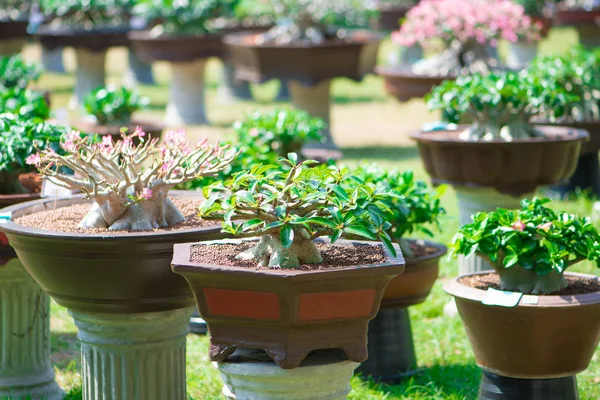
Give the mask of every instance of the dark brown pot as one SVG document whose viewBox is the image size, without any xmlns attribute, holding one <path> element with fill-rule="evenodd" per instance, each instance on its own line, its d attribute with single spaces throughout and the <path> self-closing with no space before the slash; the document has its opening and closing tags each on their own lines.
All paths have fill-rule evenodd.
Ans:
<svg viewBox="0 0 600 400">
<path fill-rule="evenodd" d="M 556 13 L 556 18 L 557 22 L 561 25 L 588 25 L 600 25 L 600 9 L 595 9 L 591 11 L 581 10 L 583 9 L 563 10 L 558 9 Z"/>
<path fill-rule="evenodd" d="M 399 276 L 391 280 L 386 289 L 382 300 L 381 307 L 406 307 L 418 304 L 425 301 L 437 279 L 439 271 L 439 261 L 441 257 L 447 253 L 447 249 L 444 245 L 428 241 L 424 242 L 429 246 L 437 249 L 436 253 L 431 254 L 415 258 L 405 258 L 406 265 L 404 272 Z"/>
<path fill-rule="evenodd" d="M 516 307 L 510 308 L 481 304 L 487 292 L 479 289 L 475 289 L 459 283 L 460 276 L 444 284 L 444 290 L 455 298 L 457 306 L 475 355 L 477 364 L 486 371 L 505 377 L 527 379 L 548 379 L 564 377 L 577 374 L 585 370 L 591 361 L 600 339 L 600 292 L 582 295 L 560 296 L 537 296 L 538 304 L 528 304 L 522 298 Z M 600 279 L 591 275 L 566 274 L 584 276 L 594 280 Z"/>
<path fill-rule="evenodd" d="M 394 5 L 388 5 L 386 6 L 378 6 L 378 12 L 379 14 L 376 23 L 376 28 L 383 31 L 394 31 L 398 29 L 401 24 L 400 20 L 404 18 L 410 9 L 410 7 Z"/>
<path fill-rule="evenodd" d="M 12 220 L 0 225 L 0 229 L 8 236 L 11 245 L 27 270 L 47 294 L 54 298 L 59 305 L 83 312 L 138 313 L 170 310 L 194 306 L 193 295 L 184 279 L 171 272 L 170 263 L 173 256 L 173 247 L 175 243 L 223 238 L 220 226 L 177 230 L 127 233 L 68 233 L 49 231 L 26 227 L 13 222 L 14 218 L 56 207 L 62 207 L 83 202 L 82 197 L 70 199 L 43 199 L 6 208 L 1 212 L 12 212 Z M 173 196 L 200 196 L 199 192 L 174 192 Z"/>
<path fill-rule="evenodd" d="M 454 80 L 455 76 L 445 75 L 436 76 L 420 75 L 414 73 L 405 67 L 379 66 L 375 69 L 377 74 L 385 79 L 385 87 L 387 92 L 401 102 L 407 101 L 413 98 L 422 98 L 428 94 L 434 87 L 446 80 Z"/>
<path fill-rule="evenodd" d="M 143 31 L 131 31 L 128 36 L 131 42 L 132 47 L 140 59 L 147 62 L 163 61 L 174 62 L 186 62 L 213 57 L 223 57 L 225 51 L 222 34 L 215 34 L 196 36 L 160 36 L 156 37 L 152 36 L 148 30 Z"/>
<path fill-rule="evenodd" d="M 104 51 L 112 47 L 128 46 L 129 42 L 127 38 L 128 29 L 95 29 L 93 30 L 61 28 L 52 27 L 48 25 L 42 25 L 37 30 L 34 35 L 44 47 L 50 50 L 63 47 L 81 48 L 96 52 Z"/>
<path fill-rule="evenodd" d="M 554 125 L 566 127 L 570 127 L 575 129 L 587 131 L 590 137 L 589 141 L 583 144 L 581 151 L 581 155 L 591 154 L 592 153 L 598 153 L 600 150 L 600 120 L 595 121 L 589 121 L 562 123 L 557 123 L 552 125 Z"/>
<path fill-rule="evenodd" d="M 101 136 L 111 135 L 114 141 L 122 139 L 120 130 L 124 127 L 120 125 L 114 125 L 110 126 L 102 125 L 83 120 L 79 120 L 71 124 L 73 128 L 85 133 L 92 134 L 97 134 Z M 151 137 L 160 139 L 165 128 L 165 126 L 162 122 L 138 119 L 134 118 L 127 127 L 129 133 L 133 133 L 137 127 L 140 127 L 145 133 Z M 144 140 L 148 140 L 147 136 Z"/>
<path fill-rule="evenodd" d="M 231 60 L 236 68 L 236 78 L 243 81 L 261 83 L 271 79 L 294 80 L 306 85 L 314 85 L 324 80 L 343 77 L 359 81 L 367 74 L 372 72 L 376 64 L 379 45 L 381 38 L 378 34 L 366 31 L 353 31 L 346 40 L 338 39 L 329 40 L 321 44 L 300 44 L 294 45 L 256 44 L 258 33 L 245 33 L 233 34 L 225 36 L 224 41 L 231 55 Z"/>
<path fill-rule="evenodd" d="M 584 131 L 565 127 L 549 126 L 536 127 L 545 134 L 545 138 L 522 139 L 511 141 L 466 141 L 459 139 L 459 134 L 467 126 L 459 126 L 458 130 L 447 131 L 420 132 L 411 134 L 411 138 L 417 142 L 422 160 L 428 173 L 435 184 L 448 183 L 459 186 L 494 188 L 500 192 L 515 196 L 531 193 L 540 185 L 554 184 L 568 179 L 574 173 L 583 143 L 589 139 L 589 135 Z"/>
<path fill-rule="evenodd" d="M 377 314 L 385 287 L 394 276 L 401 274 L 404 268 L 404 261 L 401 255 L 394 257 L 389 254 L 386 263 L 374 265 L 363 265 L 332 270 L 256 270 L 244 268 L 197 264 L 190 261 L 192 243 L 176 245 L 173 261 L 173 271 L 185 277 L 194 292 L 200 313 L 208 325 L 211 336 L 210 356 L 213 361 L 224 361 L 237 347 L 264 349 L 281 368 L 288 369 L 297 367 L 312 350 L 341 347 L 351 361 L 361 362 L 367 359 L 367 324 Z M 356 243 L 368 243 L 342 240 L 335 243 L 349 247 Z"/>
<path fill-rule="evenodd" d="M 27 20 L 21 21 L 7 20 L 5 21 L 0 21 L 0 40 L 6 40 L 10 39 L 23 38 L 29 36 L 27 30 L 28 22 Z"/>
</svg>

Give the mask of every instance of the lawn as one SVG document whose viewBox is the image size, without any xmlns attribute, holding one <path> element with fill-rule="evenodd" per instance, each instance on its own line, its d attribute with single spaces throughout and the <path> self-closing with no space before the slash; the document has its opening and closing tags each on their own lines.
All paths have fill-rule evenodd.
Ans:
<svg viewBox="0 0 600 400">
<path fill-rule="evenodd" d="M 352 382 L 353 388 L 350 399 L 372 400 L 389 399 L 475 399 L 480 374 L 459 318 L 451 318 L 443 315 L 443 306 L 451 299 L 441 290 L 444 281 L 456 275 L 457 261 L 443 259 L 439 280 L 429 298 L 424 304 L 412 307 L 410 311 L 417 354 L 422 372 L 396 386 L 378 385 L 355 377 Z M 439 116 L 430 114 L 419 99 L 401 105 L 386 96 L 380 78 L 370 76 L 360 84 L 341 79 L 334 82 L 333 89 L 334 106 L 332 114 L 334 138 L 344 151 L 343 163 L 376 162 L 388 167 L 414 170 L 417 176 L 427 180 L 416 149 L 408 138 L 408 133 L 428 122 L 435 121 Z M 207 111 L 213 125 L 209 127 L 191 127 L 187 130 L 191 139 L 206 136 L 212 140 L 230 137 L 229 125 L 249 111 L 288 105 L 271 103 L 278 83 L 270 83 L 253 88 L 257 102 L 220 103 L 216 94 L 220 65 L 216 60 L 210 62 L 208 74 Z M 80 399 L 79 346 L 76 337 L 76 329 L 66 310 L 53 303 L 51 325 L 52 358 L 59 384 L 70 393 L 67 399 Z M 208 342 L 205 336 L 189 335 L 187 371 L 189 396 L 198 400 L 220 399 L 221 381 L 208 360 Z M 73 84 L 73 75 L 60 75 L 46 74 L 39 83 L 40 87 L 51 90 L 53 107 L 58 118 L 73 116 L 66 108 Z M 169 76 L 168 67 L 158 64 L 156 69 L 159 85 L 141 88 L 142 93 L 151 97 L 152 105 L 148 115 L 160 117 L 165 107 Z M 588 370 L 577 377 L 582 400 L 600 399 L 600 352 L 597 352 Z M 443 198 L 443 204 L 449 212 L 442 222 L 441 231 L 436 233 L 435 240 L 447 244 L 458 228 L 458 215 L 454 191 L 449 187 Z M 576 37 L 572 31 L 556 29 L 542 45 L 542 52 L 562 51 L 575 43 Z M 123 49 L 116 49 L 109 54 L 109 82 L 118 83 L 123 70 L 125 55 Z M 568 202 L 552 202 L 554 207 L 585 215 L 590 213 L 589 203 L 581 200 Z M 35 46 L 29 46 L 26 53 L 29 58 L 38 59 L 39 49 Z M 598 273 L 591 265 L 582 265 L 573 270 Z M 386 59 L 391 47 L 388 42 L 382 50 L 382 62 Z M 68 66 L 72 69 L 74 63 L 72 53 L 68 52 Z"/>
</svg>

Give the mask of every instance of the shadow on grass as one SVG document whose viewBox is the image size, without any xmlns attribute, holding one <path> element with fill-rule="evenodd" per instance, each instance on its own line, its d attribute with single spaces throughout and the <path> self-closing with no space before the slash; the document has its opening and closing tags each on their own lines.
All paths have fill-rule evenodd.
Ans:
<svg viewBox="0 0 600 400">
<path fill-rule="evenodd" d="M 332 102 L 335 104 L 339 104 L 343 105 L 347 104 L 368 103 L 382 103 L 387 101 L 385 97 L 361 96 L 354 96 L 336 95 L 332 95 Z"/>
<path fill-rule="evenodd" d="M 364 159 L 383 160 L 400 161 L 420 158 L 419 157 L 419 152 L 417 147 L 397 147 L 387 146 L 383 147 L 355 147 L 341 148 L 345 159 Z"/>
<path fill-rule="evenodd" d="M 51 345 L 51 358 L 52 364 L 62 371 L 73 367 L 73 362 L 75 362 L 77 370 L 79 369 L 80 361 L 80 343 L 77 338 L 77 334 L 73 332 L 62 332 L 60 333 L 52 332 L 50 337 Z"/>
<path fill-rule="evenodd" d="M 80 388 L 74 388 L 67 393 L 63 400 L 82 400 L 82 389 Z"/>
<path fill-rule="evenodd" d="M 473 364 L 453 364 L 449 365 L 435 365 L 429 368 L 425 368 L 419 373 L 396 384 L 379 384 L 370 379 L 364 383 L 370 390 L 379 392 L 384 395 L 392 397 L 399 396 L 414 397 L 420 399 L 437 399 L 441 398 L 464 399 L 472 399 L 476 398 L 481 374 L 480 368 Z"/>
</svg>

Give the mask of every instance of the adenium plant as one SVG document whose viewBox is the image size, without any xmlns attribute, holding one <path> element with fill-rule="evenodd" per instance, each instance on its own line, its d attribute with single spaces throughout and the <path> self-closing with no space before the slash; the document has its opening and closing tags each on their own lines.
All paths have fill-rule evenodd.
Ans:
<svg viewBox="0 0 600 400">
<path fill-rule="evenodd" d="M 541 24 L 535 23 L 526 15 L 522 6 L 510 0 L 423 0 L 408 12 L 404 22 L 398 31 L 392 34 L 393 41 L 399 45 L 409 47 L 417 44 L 425 46 L 433 40 L 441 41 L 446 49 L 443 53 L 429 60 L 424 60 L 414 66 L 414 71 L 418 73 L 445 74 L 455 74 L 477 72 L 486 72 L 495 67 L 497 63 L 489 54 L 487 46 L 496 46 L 499 39 L 504 39 L 510 42 L 525 41 L 529 42 L 541 40 Z"/>
<path fill-rule="evenodd" d="M 329 235 L 333 243 L 344 234 L 358 235 L 372 240 L 379 239 L 395 255 L 394 247 L 387 232 L 391 226 L 384 216 L 387 209 L 385 201 L 391 196 L 401 197 L 399 193 L 392 190 L 385 191 L 369 183 L 357 184 L 353 176 L 344 173 L 334 167 L 311 167 L 314 161 L 298 162 L 297 155 L 293 153 L 281 161 L 290 163 L 291 170 L 285 172 L 272 165 L 255 165 L 250 171 L 240 172 L 228 181 L 216 184 L 205 190 L 206 201 L 200 209 L 200 216 L 205 219 L 223 221 L 223 231 L 242 238 L 259 237 L 259 242 L 253 247 L 237 256 L 238 259 L 253 260 L 260 266 L 278 268 L 295 268 L 304 263 L 313 264 L 322 262 L 322 255 L 312 239 Z"/>
<path fill-rule="evenodd" d="M 0 85 L 0 113 L 9 113 L 14 114 L 23 119 L 39 119 L 44 120 L 50 118 L 50 109 L 46 99 L 42 93 L 29 89 L 11 88 L 13 89 L 3 89 Z"/>
<path fill-rule="evenodd" d="M 87 114 L 93 116 L 98 124 L 103 125 L 130 125 L 131 119 L 133 113 L 145 107 L 150 103 L 147 97 L 140 96 L 137 90 L 124 87 L 118 87 L 112 86 L 100 87 L 94 90 L 85 97 L 84 102 L 84 107 Z"/>
<path fill-rule="evenodd" d="M 518 210 L 499 209 L 493 212 L 476 214 L 473 218 L 473 223 L 461 227 L 453 242 L 453 254 L 466 256 L 477 254 L 487 259 L 499 275 L 502 289 L 532 294 L 549 294 L 559 291 L 567 286 L 563 273 L 570 266 L 584 260 L 594 261 L 600 268 L 600 235 L 589 218 L 582 218 L 563 212 L 556 212 L 544 205 L 550 200 L 536 198 L 522 201 L 522 208 Z"/>
<path fill-rule="evenodd" d="M 16 54 L 16 55 L 0 57 L 0 87 L 7 89 L 11 89 L 15 88 L 20 89 L 26 89 L 32 81 L 37 81 L 41 73 L 41 69 L 39 65 L 32 63 L 26 62 L 21 54 Z"/>
<path fill-rule="evenodd" d="M 81 29 L 122 28 L 128 26 L 131 15 L 131 8 L 135 2 L 128 0 L 88 0 L 84 1 L 76 0 L 39 0 L 39 7 L 45 16 L 52 19 L 51 25 L 60 28 L 67 27 Z"/>
<path fill-rule="evenodd" d="M 362 183 L 373 184 L 384 191 L 392 190 L 403 195 L 388 197 L 386 204 L 390 212 L 385 219 L 392 224 L 388 232 L 393 241 L 399 244 L 403 254 L 407 258 L 413 257 L 414 253 L 406 239 L 409 234 L 420 232 L 432 237 L 433 233 L 429 230 L 428 226 L 440 227 L 439 220 L 446 212 L 442 206 L 440 199 L 446 187 L 442 186 L 435 189 L 430 188 L 426 182 L 415 178 L 413 172 L 409 170 L 402 172 L 395 170 L 388 171 L 375 164 L 360 166 L 350 171 Z"/>
<path fill-rule="evenodd" d="M 37 167 L 41 175 L 58 186 L 80 191 L 93 202 L 91 209 L 79 225 L 83 228 L 107 228 L 111 230 L 126 230 L 141 231 L 167 227 L 186 220 L 168 196 L 169 190 L 178 184 L 203 176 L 217 173 L 234 159 L 236 153 L 225 146 L 207 144 L 206 140 L 191 146 L 185 139 L 185 133 L 181 131 L 167 132 L 163 144 L 158 144 L 158 139 L 144 141 L 145 133 L 139 128 L 131 134 L 122 133 L 122 140 L 114 142 L 110 136 L 104 136 L 100 142 L 88 136 L 83 136 L 75 130 L 63 137 L 60 147 L 68 153 L 62 156 L 51 149 L 46 149 L 29 157 L 28 163 Z M 62 172 L 66 167 L 76 174 L 68 175 Z"/>
<path fill-rule="evenodd" d="M 174 0 L 138 0 L 133 9 L 134 15 L 143 18 L 152 28 L 152 35 L 156 36 L 165 35 L 201 35 L 211 33 L 214 29 L 209 22 L 223 13 L 222 2 L 215 0 L 188 0 L 184 1 Z"/>
<path fill-rule="evenodd" d="M 554 119 L 563 116 L 577 98 L 569 93 L 559 82 L 546 80 L 523 71 L 522 73 L 510 72 L 496 73 L 487 75 L 475 74 L 468 76 L 461 76 L 455 81 L 445 81 L 428 95 L 427 104 L 430 110 L 443 110 L 449 122 L 458 123 L 464 116 L 474 121 L 470 127 L 461 133 L 460 138 L 464 140 L 509 140 L 544 136 L 530 122 L 532 117 L 543 115 L 551 115 Z"/>
</svg>

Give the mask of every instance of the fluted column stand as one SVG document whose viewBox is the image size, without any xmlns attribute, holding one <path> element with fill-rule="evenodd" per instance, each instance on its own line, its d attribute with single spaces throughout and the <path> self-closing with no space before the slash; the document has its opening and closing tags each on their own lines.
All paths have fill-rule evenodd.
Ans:
<svg viewBox="0 0 600 400">
<path fill-rule="evenodd" d="M 64 394 L 55 381 L 53 369 L 50 360 L 50 299 L 26 271 L 18 259 L 15 258 L 0 266 L 0 399 L 9 398 L 13 400 L 58 400 L 63 398 Z"/>
<path fill-rule="evenodd" d="M 132 49 L 128 47 L 128 67 L 123 78 L 123 84 L 128 87 L 134 87 L 140 84 L 151 85 L 155 85 L 155 79 L 154 79 L 152 63 L 145 62 L 139 59 L 136 52 Z"/>
<path fill-rule="evenodd" d="M 79 330 L 78 337 L 81 342 L 81 364 L 84 400 L 186 400 L 186 337 L 189 320 L 193 308 L 170 311 L 136 314 L 119 314 L 87 313 L 69 310 Z"/>
<path fill-rule="evenodd" d="M 235 78 L 235 66 L 229 61 L 223 59 L 222 75 L 218 90 L 218 99 L 223 104 L 229 104 L 234 103 L 236 99 L 247 100 L 251 100 L 253 99 L 249 83 L 244 81 L 237 81 Z"/>
<path fill-rule="evenodd" d="M 41 58 L 42 64 L 44 71 L 55 73 L 66 73 L 63 57 L 64 48 L 49 49 L 43 46 L 41 48 Z"/>
<path fill-rule="evenodd" d="M 287 370 L 281 369 L 273 362 L 258 358 L 252 359 L 251 350 L 248 358 L 237 358 L 238 354 L 245 350 L 239 350 L 226 362 L 214 364 L 221 373 L 224 384 L 223 393 L 227 399 L 236 400 L 345 400 L 351 390 L 350 381 L 354 370 L 358 364 L 344 359 L 339 352 L 323 350 L 315 352 L 308 356 L 298 368 Z"/>
<path fill-rule="evenodd" d="M 76 81 L 74 91 L 74 96 L 71 101 L 71 107 L 76 108 L 82 105 L 84 100 L 85 96 L 98 87 L 105 85 L 105 66 L 107 50 L 95 52 L 82 48 L 76 48 L 75 51 L 77 63 L 76 74 Z"/>
<path fill-rule="evenodd" d="M 189 62 L 175 62 L 171 63 L 172 74 L 170 87 L 169 100 L 167 107 L 166 119 L 166 123 L 172 126 L 187 125 L 199 125 L 208 123 L 205 110 L 205 101 L 204 78 L 206 62 L 204 58 Z"/>
<path fill-rule="evenodd" d="M 331 134 L 330 109 L 330 96 L 331 80 L 324 80 L 315 85 L 306 86 L 296 81 L 289 81 L 289 87 L 293 105 L 297 108 L 306 111 L 314 117 L 318 117 L 324 120 L 328 126 L 323 133 L 325 137 L 325 142 L 312 145 L 310 143 L 307 147 L 314 147 L 330 149 L 337 149 Z"/>
</svg>

